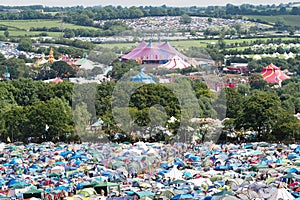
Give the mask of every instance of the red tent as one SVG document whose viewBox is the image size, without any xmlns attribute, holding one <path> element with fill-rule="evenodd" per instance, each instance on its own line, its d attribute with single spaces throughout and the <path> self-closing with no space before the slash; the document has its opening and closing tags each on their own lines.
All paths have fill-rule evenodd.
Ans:
<svg viewBox="0 0 300 200">
<path fill-rule="evenodd" d="M 261 73 L 262 76 L 265 81 L 272 83 L 276 83 L 280 84 L 283 80 L 290 78 L 290 77 L 285 74 L 280 68 L 271 63 L 271 64 L 264 68 L 263 69 Z"/>
</svg>

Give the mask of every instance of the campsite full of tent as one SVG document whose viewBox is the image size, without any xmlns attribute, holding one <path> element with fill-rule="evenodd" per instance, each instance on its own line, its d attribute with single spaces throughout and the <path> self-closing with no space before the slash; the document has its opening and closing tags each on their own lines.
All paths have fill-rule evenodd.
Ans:
<svg viewBox="0 0 300 200">
<path fill-rule="evenodd" d="M 273 200 L 282 199 L 287 200 L 300 198 L 300 146 L 295 144 L 289 145 L 264 143 L 232 144 L 217 145 L 209 142 L 195 146 L 178 143 L 171 145 L 156 143 L 146 143 L 140 142 L 132 144 L 127 142 L 120 144 L 111 143 L 105 144 L 55 144 L 49 142 L 40 144 L 0 144 L 1 156 L 1 174 L 0 183 L 2 187 L 0 192 L 3 199 L 15 198 L 20 199 L 134 199 L 218 199 L 268 199 Z"/>
</svg>

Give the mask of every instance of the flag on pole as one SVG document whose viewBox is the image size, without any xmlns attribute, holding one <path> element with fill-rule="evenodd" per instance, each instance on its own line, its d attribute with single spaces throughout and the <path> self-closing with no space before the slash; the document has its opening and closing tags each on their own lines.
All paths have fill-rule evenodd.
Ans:
<svg viewBox="0 0 300 200">
<path fill-rule="evenodd" d="M 7 138 L 7 142 L 11 143 L 9 142 L 11 142 L 9 135 Z"/>
<path fill-rule="evenodd" d="M 49 127 L 46 123 L 45 130 L 47 133 L 49 129 Z"/>
</svg>

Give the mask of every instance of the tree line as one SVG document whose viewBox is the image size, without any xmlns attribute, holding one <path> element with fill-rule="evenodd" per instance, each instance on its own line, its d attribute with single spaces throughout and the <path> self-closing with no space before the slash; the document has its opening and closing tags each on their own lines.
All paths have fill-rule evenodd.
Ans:
<svg viewBox="0 0 300 200">
<path fill-rule="evenodd" d="M 159 7 L 147 6 L 138 6 L 140 7 L 133 6 L 129 7 L 115 6 L 98 6 L 85 8 L 81 6 L 71 7 L 53 7 L 33 6 L 11 7 L 1 6 L 0 9 L 0 19 L 3 20 L 48 19 L 61 19 L 63 13 L 63 18 L 65 22 L 68 22 L 83 25 L 92 25 L 93 20 L 123 19 L 130 19 L 151 16 L 180 16 L 184 14 L 193 16 L 212 17 L 219 17 L 223 18 L 241 15 L 300 15 L 300 9 L 296 6 L 290 3 L 291 4 L 269 5 L 256 5 L 246 4 L 238 5 L 228 4 L 225 6 L 218 6 L 198 7 L 194 6 L 188 7 L 169 7 L 165 5 Z M 18 9 L 22 12 L 8 12 L 13 9 Z M 54 15 L 48 13 L 49 12 L 59 12 Z M 44 10 L 45 12 L 39 12 L 39 10 Z"/>
<path fill-rule="evenodd" d="M 18 79 L 8 82 L 0 82 L 0 113 L 1 117 L 0 126 L 0 139 L 5 142 L 9 136 L 14 141 L 28 142 L 33 141 L 39 142 L 48 141 L 78 141 L 86 139 L 99 140 L 99 133 L 106 136 L 110 141 L 133 141 L 146 138 L 124 131 L 124 127 L 120 127 L 113 117 L 112 109 L 113 93 L 117 82 L 107 82 L 96 85 L 91 84 L 75 85 L 67 81 L 56 84 L 51 84 L 29 79 Z M 298 80 L 290 80 L 283 83 L 283 87 L 275 89 L 257 74 L 252 76 L 249 85 L 239 85 L 236 89 L 226 88 L 219 94 L 213 94 L 203 81 L 199 80 L 185 82 L 191 85 L 198 100 L 200 117 L 218 117 L 217 109 L 223 110 L 226 114 L 225 127 L 222 134 L 227 134 L 233 131 L 255 131 L 259 134 L 255 140 L 274 141 L 287 141 L 300 139 L 299 121 L 293 116 L 295 112 L 300 112 L 300 96 Z M 129 106 L 130 117 L 138 126 L 133 130 L 142 132 L 153 131 L 147 141 L 170 141 L 170 137 L 159 130 L 154 131 L 157 125 L 152 123 L 155 120 L 163 126 L 168 125 L 168 128 L 173 130 L 175 135 L 180 123 L 170 123 L 166 121 L 173 115 L 178 119 L 183 119 L 181 115 L 195 115 L 195 110 L 187 109 L 188 113 L 182 113 L 180 105 L 189 108 L 189 104 L 179 104 L 178 99 L 172 91 L 165 85 L 146 84 L 140 87 L 132 94 Z M 100 117 L 104 122 L 100 131 L 96 132 L 87 129 L 88 125 L 94 122 Z M 117 97 L 125 96 L 128 87 L 135 87 L 140 83 L 129 83 Z M 115 105 L 119 115 L 127 116 L 121 105 Z M 220 107 L 220 101 L 226 101 L 226 109 Z M 157 107 L 151 107 L 158 104 L 165 108 L 165 112 Z M 180 86 L 186 87 L 183 81 Z M 189 94 L 186 94 L 185 98 L 189 98 Z"/>
</svg>

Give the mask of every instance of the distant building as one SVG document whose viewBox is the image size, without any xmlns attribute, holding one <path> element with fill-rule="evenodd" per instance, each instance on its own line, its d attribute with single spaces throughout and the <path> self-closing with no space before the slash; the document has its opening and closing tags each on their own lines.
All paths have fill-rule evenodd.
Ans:
<svg viewBox="0 0 300 200">
<path fill-rule="evenodd" d="M 231 63 L 231 65 L 230 66 L 226 66 L 223 70 L 224 72 L 231 73 L 244 73 L 249 71 L 248 68 L 248 63 Z"/>
</svg>

